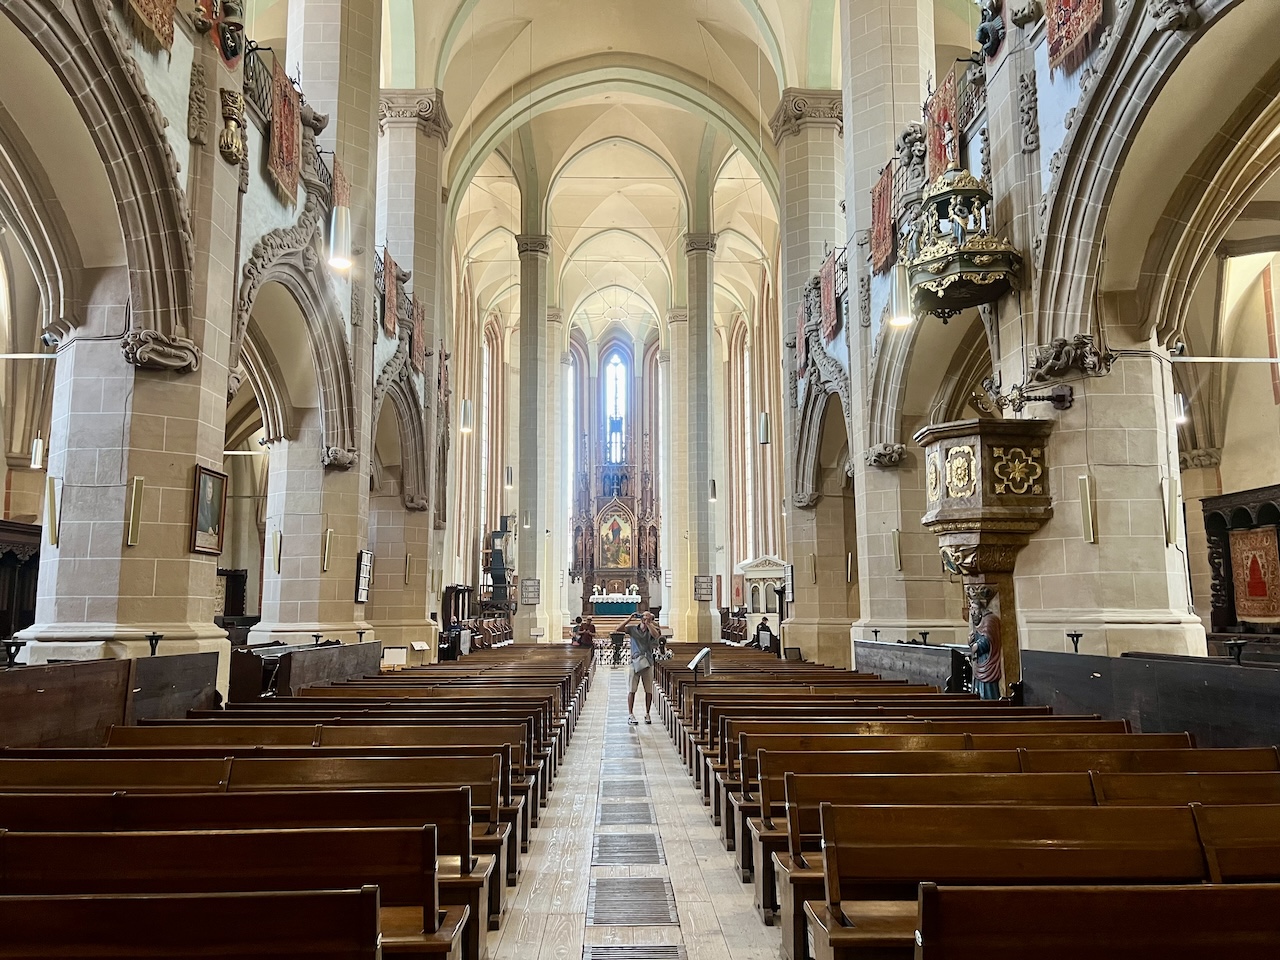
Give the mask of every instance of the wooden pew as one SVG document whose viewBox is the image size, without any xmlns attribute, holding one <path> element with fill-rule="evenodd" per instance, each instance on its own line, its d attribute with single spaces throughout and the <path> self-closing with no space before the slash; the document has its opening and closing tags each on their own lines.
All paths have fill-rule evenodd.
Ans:
<svg viewBox="0 0 1280 960">
<path fill-rule="evenodd" d="M 975 886 L 951 887 L 922 882 L 918 891 L 916 960 L 1010 960 L 1031 957 L 1040 960 L 1154 960 L 1198 960 L 1218 956 L 1241 960 L 1271 960 L 1280 954 L 1280 884 L 1168 886 Z"/>
<path fill-rule="evenodd" d="M 101 895 L 347 889 L 374 883 L 380 890 L 383 948 L 386 953 L 427 953 L 439 957 L 456 956 L 460 942 L 466 960 L 482 960 L 486 956 L 484 938 L 474 915 L 465 905 L 441 909 L 436 882 L 436 827 L 415 828 L 376 828 L 311 830 L 101 833 L 0 833 L 0 893 L 7 895 Z"/>
<path fill-rule="evenodd" d="M 123 957 L 163 960 L 196 954 L 211 960 L 243 960 L 247 957 L 271 957 L 283 960 L 376 960 L 382 955 L 378 887 L 372 885 L 361 889 L 275 893 L 271 892 L 187 895 L 0 897 L 0 926 L 5 960 L 47 960 L 74 956 L 78 960 L 118 960 Z"/>
<path fill-rule="evenodd" d="M 444 904 L 469 904 L 478 890 L 488 886 L 488 929 L 496 929 L 504 908 L 493 853 L 476 853 L 473 847 L 470 786 L 421 790 L 335 790 L 316 792 L 150 794 L 119 791 L 109 794 L 0 794 L 0 829 L 27 832 L 91 831 L 96 832 L 307 828 L 435 825 L 437 832 L 437 878 Z"/>
<path fill-rule="evenodd" d="M 872 946 L 883 959 L 913 957 L 916 925 L 916 893 L 919 882 L 1027 885 L 1086 883 L 1197 883 L 1208 879 L 1194 818 L 1190 807 L 889 806 L 836 806 L 825 803 L 821 806 L 825 900 L 805 902 L 804 908 L 815 960 L 843 960 L 864 955 Z"/>
</svg>

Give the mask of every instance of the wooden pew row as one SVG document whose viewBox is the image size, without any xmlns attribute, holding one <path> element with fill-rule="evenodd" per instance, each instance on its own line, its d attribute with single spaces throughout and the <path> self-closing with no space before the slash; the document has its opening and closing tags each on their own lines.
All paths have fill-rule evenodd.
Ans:
<svg viewBox="0 0 1280 960">
<path fill-rule="evenodd" d="M 806 960 L 807 932 L 802 903 L 824 896 L 820 809 L 823 802 L 851 805 L 955 805 L 1016 804 L 1051 806 L 1104 805 L 1173 806 L 1196 802 L 1222 805 L 1280 803 L 1280 772 L 1140 774 L 1077 773 L 1039 774 L 787 774 L 785 778 L 787 849 L 772 856 L 778 922 L 782 926 L 784 956 L 789 960 Z"/>
<path fill-rule="evenodd" d="M 941 735 L 1038 733 L 1051 734 L 1121 734 L 1129 732 L 1127 721 L 1116 721 L 1054 717 L 1007 719 L 993 717 L 964 720 L 927 720 L 923 721 L 759 720 L 722 717 L 718 761 L 707 756 L 704 781 L 710 785 L 713 823 L 720 826 L 722 812 L 727 809 L 727 793 L 741 790 L 740 758 L 743 754 L 742 735 L 795 736 L 884 735 Z M 733 838 L 729 836 L 727 849 L 732 849 Z"/>
<path fill-rule="evenodd" d="M 953 887 L 921 883 L 916 910 L 916 960 L 1002 960 L 1032 956 L 1038 960 L 1078 960 L 1084 952 L 1093 960 L 1198 960 L 1215 955 L 1240 960 L 1270 960 L 1280 953 L 1280 884 L 1119 886 Z M 992 916 L 1001 918 L 997 925 L 990 922 Z"/>
<path fill-rule="evenodd" d="M 157 960 L 196 955 L 213 960 L 227 960 L 269 956 L 281 960 L 376 960 L 383 955 L 378 887 L 370 886 L 357 890 L 199 895 L 0 897 L 0 928 L 4 937 L 3 956 L 8 960 L 45 960 L 74 957 L 78 960 L 118 960 L 122 957 Z M 395 952 L 394 934 L 387 953 Z M 436 954 L 454 960 L 453 954 Z"/>
<path fill-rule="evenodd" d="M 102 832 L 304 828 L 382 826 L 417 827 L 432 823 L 437 829 L 437 874 L 444 904 L 472 904 L 482 888 L 488 888 L 488 929 L 496 929 L 504 908 L 493 853 L 477 853 L 473 843 L 470 787 L 391 790 L 331 790 L 303 793 L 296 792 L 152 794 L 117 791 L 113 793 L 17 794 L 0 792 L 0 829 L 27 832 L 85 831 Z"/>
<path fill-rule="evenodd" d="M 379 888 L 382 947 L 385 954 L 457 956 L 460 942 L 466 960 L 483 960 L 487 955 L 483 934 L 466 905 L 442 909 L 437 891 L 435 826 L 418 827 L 298 830 L 104 833 L 0 833 L 0 893 L 6 896 L 104 895 L 189 893 L 193 894 L 338 889 L 375 885 Z M 199 944 L 191 944 L 191 954 L 199 953 Z"/>
<path fill-rule="evenodd" d="M 815 960 L 849 960 L 873 956 L 881 960 L 914 957 L 919 883 L 1034 886 L 1072 884 L 1108 885 L 1246 883 L 1274 880 L 1280 872 L 1274 837 L 1280 834 L 1280 806 L 1197 807 L 1041 806 L 843 806 L 821 805 L 825 899 L 804 903 Z M 1087 952 L 1089 933 L 1080 931 L 1080 952 Z"/>
</svg>

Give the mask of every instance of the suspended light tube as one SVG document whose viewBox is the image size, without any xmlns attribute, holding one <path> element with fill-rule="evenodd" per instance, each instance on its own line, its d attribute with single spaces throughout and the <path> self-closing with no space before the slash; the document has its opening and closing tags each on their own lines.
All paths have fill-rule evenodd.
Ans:
<svg viewBox="0 0 1280 960">
<path fill-rule="evenodd" d="M 768 445 L 771 441 L 769 413 L 766 411 L 760 411 L 758 418 L 758 441 L 760 445 Z"/>
<path fill-rule="evenodd" d="M 335 270 L 346 271 L 352 266 L 352 246 L 351 213 L 349 206 L 335 205 L 332 210 L 330 224 L 328 265 Z"/>
<path fill-rule="evenodd" d="M 717 503 L 717 491 L 715 479 L 709 479 L 709 503 Z"/>
<path fill-rule="evenodd" d="M 460 406 L 460 432 L 464 434 L 470 434 L 472 431 L 472 415 L 471 400 L 463 399 Z"/>
<path fill-rule="evenodd" d="M 1175 404 L 1175 411 L 1174 422 L 1179 425 L 1186 424 L 1189 420 L 1187 403 L 1185 397 L 1182 393 L 1177 393 L 1174 398 Z"/>
<path fill-rule="evenodd" d="M 31 454 L 30 467 L 37 470 L 43 468 L 44 462 L 44 458 L 45 444 L 41 436 L 38 432 L 32 443 Z"/>
<path fill-rule="evenodd" d="M 889 325 L 895 327 L 906 327 L 912 325 L 914 318 L 911 310 L 910 297 L 907 282 L 906 270 L 900 263 L 892 267 L 892 291 L 890 307 Z"/>
<path fill-rule="evenodd" d="M 509 465 L 505 467 L 505 489 L 509 490 L 513 488 L 513 467 Z"/>
</svg>

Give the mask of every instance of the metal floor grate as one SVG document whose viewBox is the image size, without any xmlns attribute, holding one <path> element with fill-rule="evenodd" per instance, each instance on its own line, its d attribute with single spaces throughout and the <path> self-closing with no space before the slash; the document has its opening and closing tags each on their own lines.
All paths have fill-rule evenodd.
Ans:
<svg viewBox="0 0 1280 960">
<path fill-rule="evenodd" d="M 641 779 L 632 780 L 601 780 L 599 795 L 602 799 L 615 799 L 649 797 L 647 783 Z"/>
<path fill-rule="evenodd" d="M 592 866 L 658 865 L 666 863 L 660 839 L 657 833 L 647 834 L 637 833 L 633 834 L 613 833 L 611 834 L 596 834 L 593 839 Z"/>
<path fill-rule="evenodd" d="M 594 946 L 584 946 L 582 960 L 687 960 L 687 954 L 684 946 L 674 945 L 628 945 Z"/>
<path fill-rule="evenodd" d="M 605 760 L 640 760 L 642 757 L 640 748 L 638 744 L 629 744 L 623 743 L 610 746 L 605 746 L 602 757 Z"/>
<path fill-rule="evenodd" d="M 644 773 L 643 762 L 639 760 L 621 759 L 603 760 L 600 771 L 601 777 L 631 778 L 642 777 Z"/>
<path fill-rule="evenodd" d="M 629 803 L 606 803 L 599 806 L 597 817 L 597 825 L 602 826 L 646 825 L 656 824 L 655 810 L 649 802 L 631 802 Z"/>
<path fill-rule="evenodd" d="M 621 925 L 625 926 L 671 924 L 678 924 L 674 894 L 669 881 L 655 878 L 599 878 L 591 881 L 588 895 L 587 914 L 587 925 Z"/>
</svg>

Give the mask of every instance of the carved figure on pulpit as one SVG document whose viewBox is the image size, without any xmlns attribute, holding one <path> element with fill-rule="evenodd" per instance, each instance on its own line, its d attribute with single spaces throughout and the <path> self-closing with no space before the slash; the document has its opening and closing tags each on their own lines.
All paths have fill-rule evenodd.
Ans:
<svg viewBox="0 0 1280 960">
<path fill-rule="evenodd" d="M 969 607 L 969 621 L 972 629 L 969 638 L 970 655 L 973 665 L 973 690 L 981 699 L 992 700 L 1000 699 L 1003 670 L 1000 617 L 991 609 L 991 601 L 995 593 L 991 587 L 982 584 L 965 587 Z"/>
</svg>

